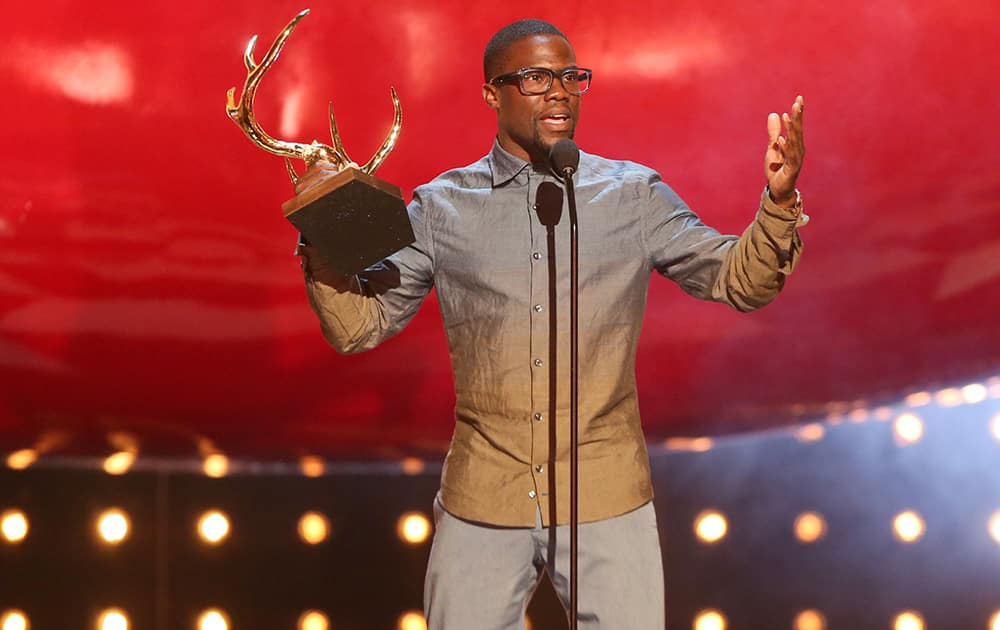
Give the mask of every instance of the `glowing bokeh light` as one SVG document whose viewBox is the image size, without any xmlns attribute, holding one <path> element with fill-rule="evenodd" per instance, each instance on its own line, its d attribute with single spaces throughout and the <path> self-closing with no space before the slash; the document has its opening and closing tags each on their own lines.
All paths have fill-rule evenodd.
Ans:
<svg viewBox="0 0 1000 630">
<path fill-rule="evenodd" d="M 991 538 L 1000 545 L 1000 511 L 997 511 L 991 516 L 988 527 Z"/>
<path fill-rule="evenodd" d="M 728 529 L 728 523 L 724 515 L 716 511 L 710 510 L 700 513 L 696 518 L 694 524 L 694 531 L 699 540 L 706 543 L 715 543 L 723 539 L 727 533 Z"/>
<path fill-rule="evenodd" d="M 1000 630 L 1000 611 L 997 611 L 991 618 L 989 624 L 989 630 Z"/>
<path fill-rule="evenodd" d="M 923 421 L 916 414 L 904 413 L 896 418 L 893 429 L 897 445 L 903 445 L 912 444 L 918 442 L 923 435 L 924 430 Z"/>
<path fill-rule="evenodd" d="M 933 398 L 930 392 L 924 391 L 919 392 L 908 395 L 904 400 L 904 404 L 909 407 L 913 408 L 925 406 L 932 402 Z"/>
<path fill-rule="evenodd" d="M 917 540 L 924 534 L 925 526 L 923 519 L 916 512 L 908 510 L 899 514 L 894 518 L 893 525 L 894 534 L 900 540 L 907 543 L 911 543 Z"/>
<path fill-rule="evenodd" d="M 229 620 L 228 615 L 219 609 L 209 609 L 201 613 L 198 619 L 198 630 L 228 630 L 229 626 Z"/>
<path fill-rule="evenodd" d="M 925 626 L 924 621 L 920 614 L 914 611 L 908 611 L 898 614 L 894 621 L 894 630 L 924 630 Z"/>
<path fill-rule="evenodd" d="M 324 541 L 328 538 L 330 531 L 330 522 L 322 513 L 311 511 L 302 515 L 298 523 L 298 532 L 301 539 L 308 544 L 316 545 Z"/>
<path fill-rule="evenodd" d="M 996 441 L 1000 442 L 1000 413 L 998 413 L 991 419 L 991 432 L 993 436 Z"/>
<path fill-rule="evenodd" d="M 205 475 L 214 478 L 220 478 L 227 475 L 229 468 L 229 461 L 228 457 L 220 453 L 213 453 L 204 458 L 203 465 L 203 471 Z"/>
<path fill-rule="evenodd" d="M 97 522 L 97 528 L 99 536 L 105 543 L 112 544 L 117 544 L 123 541 L 128 535 L 130 526 L 128 517 L 121 509 L 110 509 L 100 515 Z"/>
<path fill-rule="evenodd" d="M 414 545 L 420 544 L 426 541 L 430 535 L 431 527 L 430 522 L 426 516 L 418 512 L 409 512 L 401 516 L 397 523 L 397 532 L 401 540 Z"/>
<path fill-rule="evenodd" d="M 407 475 L 418 475 L 424 471 L 425 467 L 424 461 L 419 458 L 413 457 L 407 457 L 400 461 L 400 468 L 403 473 Z"/>
<path fill-rule="evenodd" d="M 302 474 L 307 477 L 314 478 L 321 477 L 325 471 L 325 465 L 324 461 L 321 457 L 310 455 L 305 455 L 300 458 L 299 463 Z"/>
<path fill-rule="evenodd" d="M 988 391 L 985 385 L 977 383 L 964 386 L 961 390 L 961 394 L 963 401 L 967 404 L 975 404 L 986 400 L 988 395 Z"/>
<path fill-rule="evenodd" d="M 813 442 L 821 440 L 825 435 L 825 427 L 820 423 L 814 423 L 801 426 L 796 433 L 796 438 L 802 442 Z"/>
<path fill-rule="evenodd" d="M 718 610 L 703 610 L 696 615 L 693 626 L 694 630 L 725 630 L 727 626 L 726 618 Z"/>
<path fill-rule="evenodd" d="M 19 543 L 25 539 L 29 530 L 29 523 L 26 514 L 19 510 L 11 509 L 3 512 L 0 516 L 0 533 L 6 542 L 14 544 Z"/>
<path fill-rule="evenodd" d="M 38 459 L 38 452 L 34 449 L 22 449 L 9 454 L 6 459 L 6 463 L 9 468 L 16 470 L 24 470 L 33 464 Z"/>
<path fill-rule="evenodd" d="M 0 630 L 30 630 L 30 626 L 28 618 L 24 612 L 16 609 L 14 610 L 7 610 L 0 614 Z"/>
<path fill-rule="evenodd" d="M 807 544 L 815 542 L 822 538 L 825 534 L 827 525 L 823 517 L 819 513 L 811 512 L 806 512 L 799 515 L 796 519 L 794 525 L 795 536 L 799 541 Z"/>
<path fill-rule="evenodd" d="M 328 617 L 322 612 L 315 610 L 310 610 L 301 615 L 298 622 L 298 630 L 329 630 L 330 624 Z"/>
<path fill-rule="evenodd" d="M 228 517 L 220 511 L 216 510 L 205 512 L 200 518 L 197 527 L 199 534 L 204 541 L 213 544 L 217 544 L 221 542 L 228 536 L 230 529 L 230 523 Z"/>
<path fill-rule="evenodd" d="M 123 610 L 116 608 L 104 610 L 99 616 L 97 626 L 98 630 L 128 630 L 130 626 L 128 615 Z"/>
<path fill-rule="evenodd" d="M 942 407 L 953 407 L 963 404 L 962 390 L 952 387 L 939 390 L 934 397 L 937 404 Z"/>
<path fill-rule="evenodd" d="M 825 630 L 826 626 L 826 622 L 825 618 L 819 611 L 813 610 L 806 610 L 799 613 L 794 620 L 794 630 Z"/>
<path fill-rule="evenodd" d="M 664 443 L 664 447 L 669 450 L 675 451 L 698 452 L 706 452 L 712 449 L 714 443 L 712 439 L 707 437 L 699 437 L 695 438 L 683 437 L 676 437 L 674 438 L 668 438 Z"/>
<path fill-rule="evenodd" d="M 423 614 L 417 611 L 408 611 L 399 617 L 397 626 L 398 630 L 427 630 L 427 624 Z"/>
<path fill-rule="evenodd" d="M 103 468 L 106 473 L 112 475 L 121 475 L 127 473 L 134 463 L 136 458 L 136 453 L 129 451 L 119 451 L 107 457 L 103 463 Z"/>
</svg>

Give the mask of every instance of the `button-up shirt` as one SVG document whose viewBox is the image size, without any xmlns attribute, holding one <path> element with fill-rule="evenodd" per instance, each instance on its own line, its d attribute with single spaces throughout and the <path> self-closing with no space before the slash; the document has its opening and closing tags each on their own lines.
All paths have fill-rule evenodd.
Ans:
<svg viewBox="0 0 1000 630">
<path fill-rule="evenodd" d="M 524 162 L 495 144 L 489 155 L 464 168 L 449 171 L 415 190 L 408 211 L 417 241 L 358 277 L 339 279 L 306 267 L 307 292 L 327 340 L 341 353 L 368 350 L 400 331 L 412 319 L 424 297 L 436 286 L 454 372 L 456 426 L 442 475 L 440 499 L 444 508 L 459 518 L 501 526 L 533 527 L 539 509 L 545 525 L 569 521 L 569 219 L 565 212 L 550 237 L 536 212 L 536 193 L 541 182 L 563 183 L 547 167 Z M 756 217 L 740 237 L 724 235 L 705 225 L 652 169 L 636 164 L 583 153 L 575 176 L 579 242 L 579 520 L 584 523 L 629 512 L 652 498 L 648 455 L 640 424 L 634 365 L 651 272 L 658 271 L 697 298 L 723 302 L 744 312 L 763 306 L 777 296 L 801 251 L 797 214 L 775 205 L 764 190 Z"/>
</svg>

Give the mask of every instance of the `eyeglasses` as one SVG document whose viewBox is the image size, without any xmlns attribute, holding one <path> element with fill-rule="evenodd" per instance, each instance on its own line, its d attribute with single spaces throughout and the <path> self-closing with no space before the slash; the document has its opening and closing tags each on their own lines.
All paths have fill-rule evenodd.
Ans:
<svg viewBox="0 0 1000 630">
<path fill-rule="evenodd" d="M 523 95 L 540 95 L 545 94 L 551 89 L 555 76 L 559 77 L 563 87 L 569 94 L 578 95 L 585 93 L 589 89 L 592 76 L 592 70 L 583 68 L 571 67 L 558 71 L 540 67 L 527 67 L 511 73 L 499 75 L 488 82 L 492 85 L 501 85 L 507 83 L 515 83 Z"/>
</svg>

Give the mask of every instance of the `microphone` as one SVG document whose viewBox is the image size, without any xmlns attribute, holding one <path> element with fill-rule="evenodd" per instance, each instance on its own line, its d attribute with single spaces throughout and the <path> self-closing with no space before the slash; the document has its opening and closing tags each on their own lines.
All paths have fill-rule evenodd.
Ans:
<svg viewBox="0 0 1000 630">
<path fill-rule="evenodd" d="M 536 193 L 536 199 L 535 208 L 538 216 L 541 223 L 548 228 L 552 228 L 558 224 L 561 218 L 563 206 L 563 191 L 561 187 L 554 183 L 549 181 L 544 181 L 538 187 Z"/>
<path fill-rule="evenodd" d="M 565 138 L 555 143 L 551 149 L 550 154 L 550 161 L 555 171 L 560 174 L 566 179 L 571 178 L 579 166 L 580 156 L 579 148 L 573 140 Z"/>
</svg>

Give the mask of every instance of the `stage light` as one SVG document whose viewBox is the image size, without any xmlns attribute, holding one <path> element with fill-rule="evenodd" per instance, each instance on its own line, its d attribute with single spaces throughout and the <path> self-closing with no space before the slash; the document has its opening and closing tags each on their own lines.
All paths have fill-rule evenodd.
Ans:
<svg viewBox="0 0 1000 630">
<path fill-rule="evenodd" d="M 825 630 L 826 626 L 826 621 L 824 617 L 819 611 L 813 610 L 805 610 L 798 614 L 794 621 L 794 630 Z"/>
<path fill-rule="evenodd" d="M 414 611 L 409 611 L 400 616 L 397 624 L 398 630 L 427 630 L 427 626 L 425 618 L 420 612 Z"/>
<path fill-rule="evenodd" d="M 851 411 L 848 417 L 849 421 L 856 424 L 865 422 L 869 416 L 869 411 L 865 408 L 858 408 Z"/>
<path fill-rule="evenodd" d="M 321 513 L 312 511 L 303 514 L 298 523 L 298 532 L 301 539 L 308 544 L 314 545 L 323 542 L 328 538 L 330 530 L 330 524 L 328 519 Z"/>
<path fill-rule="evenodd" d="M 910 543 L 914 542 L 920 538 L 924 533 L 925 529 L 925 524 L 921 517 L 914 511 L 904 511 L 895 517 L 893 523 L 894 532 L 897 538 L 903 542 Z"/>
<path fill-rule="evenodd" d="M 874 417 L 879 421 L 885 421 L 889 420 L 892 416 L 892 409 L 886 406 L 882 406 L 877 408 L 873 413 Z"/>
<path fill-rule="evenodd" d="M 988 392 L 987 388 L 982 384 L 975 383 L 967 385 L 961 389 L 961 394 L 963 401 L 967 404 L 975 404 L 983 401 L 987 398 Z"/>
<path fill-rule="evenodd" d="M 807 544 L 815 542 L 822 538 L 826 532 L 826 523 L 822 515 L 814 512 L 806 512 L 799 515 L 795 520 L 794 529 L 796 537 L 799 541 Z"/>
<path fill-rule="evenodd" d="M 797 430 L 796 435 L 797 439 L 802 442 L 813 442 L 821 440 L 825 434 L 825 427 L 820 423 L 812 423 L 801 427 Z"/>
<path fill-rule="evenodd" d="M 962 404 L 963 400 L 961 390 L 953 387 L 940 390 L 935 394 L 935 400 L 940 407 L 954 407 Z"/>
<path fill-rule="evenodd" d="M 926 391 L 909 394 L 904 400 L 904 403 L 909 407 L 914 408 L 928 405 L 932 401 L 932 397 L 930 393 Z"/>
<path fill-rule="evenodd" d="M 414 457 L 407 457 L 400 461 L 400 468 L 403 473 L 407 475 L 417 475 L 423 472 L 425 468 L 425 463 L 421 459 Z"/>
<path fill-rule="evenodd" d="M 330 626 L 329 620 L 327 616 L 321 612 L 316 610 L 310 610 L 301 615 L 298 622 L 298 630 L 329 630 Z"/>
<path fill-rule="evenodd" d="M 713 439 L 706 437 L 699 437 L 695 438 L 683 437 L 676 437 L 665 440 L 664 445 L 666 449 L 675 451 L 698 452 L 698 453 L 710 451 L 714 444 Z"/>
<path fill-rule="evenodd" d="M 128 615 L 123 610 L 116 608 L 104 610 L 99 616 L 97 624 L 97 630 L 128 630 L 130 626 Z"/>
<path fill-rule="evenodd" d="M 225 612 L 218 609 L 208 609 L 201 614 L 198 619 L 198 630 L 228 630 L 229 626 L 229 619 Z"/>
<path fill-rule="evenodd" d="M 30 630 L 30 625 L 27 616 L 21 610 L 5 610 L 0 616 L 0 630 Z"/>
<path fill-rule="evenodd" d="M 429 521 L 426 516 L 418 512 L 409 512 L 400 517 L 397 524 L 397 533 L 402 540 L 412 545 L 420 544 L 426 541 L 430 534 L 431 530 L 431 526 Z"/>
<path fill-rule="evenodd" d="M 894 630 L 924 630 L 925 626 L 923 618 L 916 611 L 907 611 L 897 615 L 894 621 Z"/>
<path fill-rule="evenodd" d="M 103 463 L 103 468 L 106 473 L 112 475 L 121 475 L 126 473 L 132 466 L 136 458 L 136 453 L 129 451 L 119 451 L 107 457 Z"/>
<path fill-rule="evenodd" d="M 989 531 L 990 535 L 994 541 L 1000 544 L 1000 511 L 996 511 L 991 517 L 989 523 Z"/>
<path fill-rule="evenodd" d="M 693 626 L 694 630 L 725 630 L 727 623 L 726 619 L 719 611 L 710 609 L 699 612 L 695 618 Z"/>
<path fill-rule="evenodd" d="M 216 544 L 220 543 L 228 536 L 230 529 L 230 522 L 226 515 L 220 511 L 216 510 L 206 512 L 202 515 L 198 522 L 197 528 L 200 535 L 203 540 L 211 544 Z"/>
<path fill-rule="evenodd" d="M 100 538 L 106 543 L 114 545 L 120 543 L 127 537 L 130 527 L 130 523 L 127 515 L 120 509 L 115 508 L 106 511 L 99 516 L 97 523 L 97 528 Z"/>
<path fill-rule="evenodd" d="M 728 528 L 728 524 L 726 519 L 720 512 L 708 510 L 701 513 L 696 517 L 694 525 L 694 530 L 697 536 L 702 542 L 709 543 L 716 543 L 726 536 Z"/>
<path fill-rule="evenodd" d="M 1000 413 L 998 413 L 991 419 L 991 432 L 995 440 L 1000 441 Z"/>
<path fill-rule="evenodd" d="M 918 442 L 922 437 L 924 429 L 922 420 L 914 414 L 908 413 L 904 413 L 897 417 L 894 424 L 894 434 L 897 445 L 901 446 Z"/>
<path fill-rule="evenodd" d="M 6 460 L 7 466 L 12 469 L 21 470 L 28 468 L 37 460 L 38 454 L 35 449 L 22 449 L 9 454 Z"/>
<path fill-rule="evenodd" d="M 27 517 L 22 511 L 15 509 L 11 509 L 3 512 L 0 516 L 0 532 L 6 542 L 14 544 L 19 543 L 25 539 L 29 530 L 29 523 Z"/>
<path fill-rule="evenodd" d="M 299 462 L 301 471 L 304 476 L 314 478 L 322 476 L 325 470 L 325 465 L 324 461 L 321 457 L 309 455 L 305 455 L 300 458 Z"/>
<path fill-rule="evenodd" d="M 1000 611 L 997 611 L 991 618 L 989 624 L 989 630 L 1000 630 Z"/>
<path fill-rule="evenodd" d="M 205 475 L 214 478 L 219 478 L 223 477 L 228 473 L 229 465 L 229 460 L 224 454 L 218 453 L 213 453 L 204 458 L 203 465 L 203 471 Z"/>
</svg>

